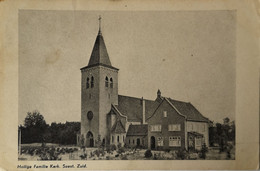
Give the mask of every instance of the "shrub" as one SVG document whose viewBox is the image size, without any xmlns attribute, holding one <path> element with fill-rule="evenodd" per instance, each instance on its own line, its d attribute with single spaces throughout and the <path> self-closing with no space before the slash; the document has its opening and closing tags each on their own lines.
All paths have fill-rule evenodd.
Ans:
<svg viewBox="0 0 260 171">
<path fill-rule="evenodd" d="M 120 159 L 123 160 L 128 160 L 127 156 L 125 155 Z"/>
<path fill-rule="evenodd" d="M 80 155 L 80 158 L 83 160 L 87 159 L 87 154 L 82 154 L 84 155 Z"/>
<path fill-rule="evenodd" d="M 122 147 L 122 144 L 120 142 L 117 146 L 118 149 Z"/>
<path fill-rule="evenodd" d="M 146 150 L 145 153 L 145 158 L 149 158 L 152 157 L 152 153 L 151 150 Z"/>
<path fill-rule="evenodd" d="M 117 145 L 113 144 L 109 146 L 109 150 L 111 151 L 115 151 L 116 150 L 116 146 Z"/>
<path fill-rule="evenodd" d="M 182 160 L 186 159 L 188 155 L 186 151 L 187 150 L 181 149 L 177 151 L 177 159 L 181 159 Z"/>
<path fill-rule="evenodd" d="M 200 158 L 205 159 L 206 157 L 206 153 L 208 150 L 205 143 L 202 145 L 202 148 L 200 152 Z"/>
<path fill-rule="evenodd" d="M 121 154 L 125 152 L 125 148 L 124 147 L 120 147 L 118 150 L 118 153 Z"/>
<path fill-rule="evenodd" d="M 164 150 L 165 152 L 169 153 L 171 150 L 168 148 Z"/>
</svg>

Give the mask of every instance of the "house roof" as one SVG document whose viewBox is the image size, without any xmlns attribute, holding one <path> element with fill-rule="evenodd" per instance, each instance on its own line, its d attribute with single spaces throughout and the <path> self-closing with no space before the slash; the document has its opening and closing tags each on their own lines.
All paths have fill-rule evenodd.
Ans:
<svg viewBox="0 0 260 171">
<path fill-rule="evenodd" d="M 125 129 L 123 125 L 119 119 L 118 119 L 114 125 L 113 126 L 111 130 L 112 130 L 112 133 L 126 133 Z"/>
<path fill-rule="evenodd" d="M 172 104 L 172 105 L 176 107 L 179 112 L 187 117 L 187 120 L 194 121 L 203 121 L 207 122 L 209 121 L 208 118 L 204 117 L 191 103 L 187 102 L 185 102 L 174 100 L 170 98 L 168 98 L 169 100 Z"/>
<path fill-rule="evenodd" d="M 143 118 L 143 114 L 142 116 L 143 111 L 142 102 L 142 98 L 130 97 L 128 96 L 118 95 L 118 105 L 115 106 L 120 112 L 122 114 L 126 116 L 127 116 L 128 121 L 133 122 L 142 122 Z M 148 100 L 144 99 L 145 101 L 145 119 L 152 115 L 152 114 L 158 106 L 160 102 Z"/>
<path fill-rule="evenodd" d="M 147 135 L 148 131 L 148 125 L 146 124 L 144 125 L 130 125 L 128 129 L 127 136 L 143 136 Z"/>
</svg>

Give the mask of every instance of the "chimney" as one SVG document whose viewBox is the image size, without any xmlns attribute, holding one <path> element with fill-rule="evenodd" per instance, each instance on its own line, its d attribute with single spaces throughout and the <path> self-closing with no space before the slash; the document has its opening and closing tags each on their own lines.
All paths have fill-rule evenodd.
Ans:
<svg viewBox="0 0 260 171">
<path fill-rule="evenodd" d="M 145 124 L 145 101 L 142 96 L 142 115 L 143 117 L 142 124 Z"/>
<path fill-rule="evenodd" d="M 157 94 L 157 98 L 161 98 L 161 93 L 160 89 L 158 89 Z"/>
</svg>

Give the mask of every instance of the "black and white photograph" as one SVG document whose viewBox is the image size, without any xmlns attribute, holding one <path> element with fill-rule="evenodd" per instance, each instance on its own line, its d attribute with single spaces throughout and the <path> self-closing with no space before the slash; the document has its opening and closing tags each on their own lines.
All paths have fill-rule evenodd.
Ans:
<svg viewBox="0 0 260 171">
<path fill-rule="evenodd" d="M 18 48 L 19 52 L 18 69 L 18 160 L 38 161 L 43 160 L 217 160 L 236 160 L 236 155 L 236 44 L 236 10 L 186 11 L 134 11 L 128 12 L 98 11 L 21 10 L 18 15 Z"/>
</svg>

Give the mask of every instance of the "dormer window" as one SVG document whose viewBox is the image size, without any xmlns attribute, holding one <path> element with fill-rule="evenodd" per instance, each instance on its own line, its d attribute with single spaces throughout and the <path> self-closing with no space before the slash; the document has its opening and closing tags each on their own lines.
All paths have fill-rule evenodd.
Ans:
<svg viewBox="0 0 260 171">
<path fill-rule="evenodd" d="M 109 82 L 108 81 L 108 77 L 106 77 L 105 80 L 105 87 L 108 87 Z"/>
<path fill-rule="evenodd" d="M 110 88 L 113 88 L 113 80 L 111 76 L 110 81 Z"/>
<path fill-rule="evenodd" d="M 91 88 L 95 87 L 94 86 L 94 77 L 92 75 L 91 80 Z"/>
<path fill-rule="evenodd" d="M 86 89 L 90 88 L 89 87 L 89 78 L 87 76 L 86 85 Z"/>
</svg>

